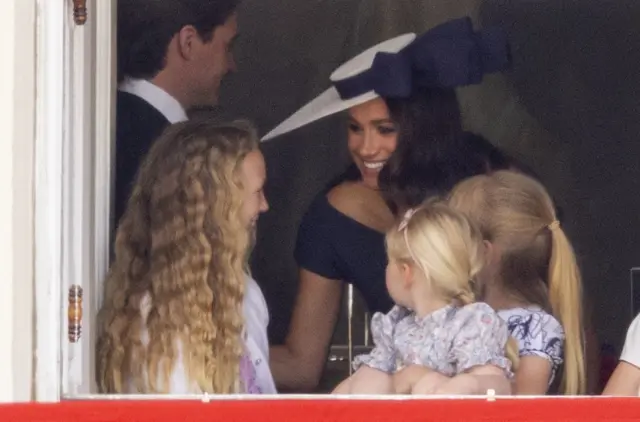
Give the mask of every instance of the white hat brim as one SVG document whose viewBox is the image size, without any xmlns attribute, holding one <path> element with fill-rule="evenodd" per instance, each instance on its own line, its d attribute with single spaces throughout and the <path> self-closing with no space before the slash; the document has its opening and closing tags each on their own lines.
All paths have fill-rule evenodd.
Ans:
<svg viewBox="0 0 640 422">
<path fill-rule="evenodd" d="M 265 141 L 299 128 L 312 122 L 348 109 L 379 97 L 373 90 L 343 101 L 335 87 L 331 87 L 296 112 L 263 137 L 260 141 Z M 333 72 L 330 78 L 333 81 L 345 79 L 358 74 L 370 68 L 378 52 L 398 53 L 416 38 L 416 33 L 407 33 L 390 39 L 371 47 L 345 63 Z"/>
<path fill-rule="evenodd" d="M 312 122 L 331 115 L 335 114 L 379 97 L 379 95 L 372 91 L 347 100 L 342 100 L 339 95 L 336 89 L 332 87 L 328 89 L 296 112 L 264 136 L 260 141 L 266 141 L 299 128 Z"/>
</svg>

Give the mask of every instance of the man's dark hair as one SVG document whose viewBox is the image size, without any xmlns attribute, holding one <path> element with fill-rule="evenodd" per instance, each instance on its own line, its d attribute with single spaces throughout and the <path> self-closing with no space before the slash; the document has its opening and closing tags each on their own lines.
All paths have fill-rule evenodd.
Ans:
<svg viewBox="0 0 640 422">
<path fill-rule="evenodd" d="M 239 0 L 118 0 L 117 56 L 118 64 L 118 80 L 122 80 L 126 76 L 134 78 L 149 79 L 155 76 L 164 68 L 168 46 L 174 35 L 187 25 L 191 25 L 195 27 L 200 37 L 206 42 L 211 40 L 216 27 L 224 24 L 237 8 Z"/>
</svg>

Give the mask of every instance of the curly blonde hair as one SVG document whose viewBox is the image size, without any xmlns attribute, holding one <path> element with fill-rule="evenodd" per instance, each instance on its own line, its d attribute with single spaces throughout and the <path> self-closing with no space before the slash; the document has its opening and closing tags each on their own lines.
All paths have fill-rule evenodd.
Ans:
<svg viewBox="0 0 640 422">
<path fill-rule="evenodd" d="M 242 333 L 244 328 L 242 309 L 250 234 L 241 217 L 243 187 L 241 177 L 241 166 L 244 158 L 259 146 L 253 127 L 247 123 L 218 124 L 202 120 L 185 122 L 170 127 L 154 145 L 141 167 L 116 235 L 115 258 L 105 282 L 104 303 L 98 317 L 97 380 L 101 393 L 124 393 L 133 385 L 137 391 L 147 393 L 168 393 L 169 378 L 181 350 L 187 378 L 203 392 L 220 394 L 239 393 L 239 364 L 243 349 Z M 148 346 L 142 343 L 141 334 L 146 325 L 149 338 Z M 145 297 L 149 298 L 150 307 L 143 306 Z"/>
</svg>

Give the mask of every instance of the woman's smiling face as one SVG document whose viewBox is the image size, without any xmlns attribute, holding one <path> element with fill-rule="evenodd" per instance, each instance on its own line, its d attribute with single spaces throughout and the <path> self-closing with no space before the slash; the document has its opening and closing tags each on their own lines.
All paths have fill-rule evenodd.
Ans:
<svg viewBox="0 0 640 422">
<path fill-rule="evenodd" d="M 397 142 L 397 131 L 395 123 L 391 120 L 388 107 L 383 99 L 377 98 L 349 109 L 348 130 L 348 147 L 354 162 L 360 171 L 364 184 L 377 190 L 379 172 L 396 148 Z"/>
</svg>

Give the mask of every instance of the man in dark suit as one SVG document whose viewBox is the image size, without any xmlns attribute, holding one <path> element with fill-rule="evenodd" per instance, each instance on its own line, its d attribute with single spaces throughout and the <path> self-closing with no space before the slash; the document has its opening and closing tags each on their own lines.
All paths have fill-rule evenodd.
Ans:
<svg viewBox="0 0 640 422">
<path fill-rule="evenodd" d="M 123 215 L 135 175 L 142 160 L 160 134 L 171 124 L 188 119 L 185 111 L 195 106 L 212 106 L 217 103 L 220 83 L 224 76 L 236 68 L 231 48 L 237 33 L 236 9 L 239 0 L 118 0 L 118 78 L 120 83 L 117 95 L 116 114 L 115 227 Z"/>
</svg>

